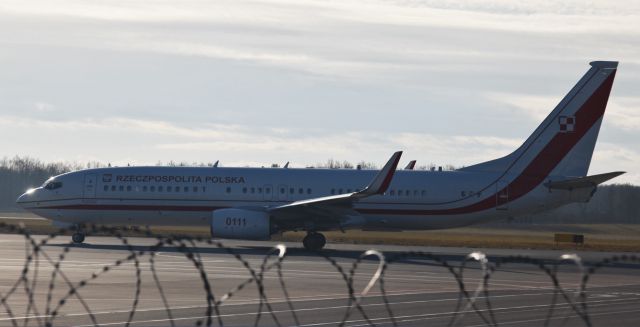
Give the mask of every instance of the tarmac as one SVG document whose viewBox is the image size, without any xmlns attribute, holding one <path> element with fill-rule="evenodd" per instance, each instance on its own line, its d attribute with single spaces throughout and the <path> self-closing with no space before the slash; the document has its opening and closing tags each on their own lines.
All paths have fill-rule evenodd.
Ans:
<svg viewBox="0 0 640 327">
<path fill-rule="evenodd" d="M 277 256 L 269 256 L 264 267 L 271 267 L 261 275 L 260 270 L 265 258 L 277 243 L 267 242 L 221 240 L 229 248 L 221 248 L 206 243 L 188 244 L 190 252 L 171 244 L 150 252 L 157 239 L 129 237 L 126 244 L 116 237 L 88 236 L 85 244 L 70 246 L 69 236 L 61 236 L 48 241 L 37 254 L 30 253 L 31 246 L 22 235 L 4 234 L 0 236 L 0 296 L 6 300 L 0 306 L 0 326 L 44 326 L 48 322 L 55 326 L 125 326 L 129 320 L 131 326 L 186 326 L 203 325 L 248 326 L 256 324 L 260 326 L 360 326 L 446 326 L 453 322 L 454 326 L 541 326 L 548 318 L 551 326 L 611 326 L 637 326 L 640 319 L 640 263 L 618 263 L 601 268 L 589 276 L 584 297 L 580 297 L 581 267 L 568 260 L 555 267 L 554 262 L 564 253 L 556 251 L 415 247 L 367 245 L 329 244 L 321 254 L 305 251 L 299 243 L 286 243 L 286 255 L 281 264 L 281 279 L 276 264 Z M 378 279 L 363 298 L 359 297 L 380 266 L 379 258 L 374 253 L 364 259 L 353 275 L 353 298 L 349 294 L 349 273 L 358 258 L 369 249 L 379 250 L 388 261 L 382 281 Z M 467 256 L 475 250 L 486 254 L 490 266 L 495 268 L 483 289 L 484 273 L 481 264 Z M 587 270 L 595 263 L 616 254 L 599 252 L 577 252 Z M 400 259 L 399 255 L 408 251 L 432 253 L 438 260 L 421 258 L 415 255 Z M 516 256 L 535 258 L 536 262 L 495 264 Z M 208 300 L 223 302 L 208 313 Z M 555 289 L 552 276 L 556 276 L 562 292 Z M 251 280 L 253 275 L 262 280 L 261 285 Z M 467 296 L 459 289 L 462 282 Z M 136 254 L 137 263 L 128 256 Z M 64 256 L 57 270 L 60 255 Z M 213 296 L 208 298 L 207 286 Z M 45 237 L 36 235 L 37 242 Z"/>
</svg>

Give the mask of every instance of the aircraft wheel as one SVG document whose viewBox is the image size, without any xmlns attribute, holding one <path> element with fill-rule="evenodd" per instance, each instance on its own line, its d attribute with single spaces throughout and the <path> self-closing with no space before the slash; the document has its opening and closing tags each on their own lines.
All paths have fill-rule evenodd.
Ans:
<svg viewBox="0 0 640 327">
<path fill-rule="evenodd" d="M 72 241 L 77 244 L 83 243 L 85 239 L 85 235 L 82 233 L 74 233 L 72 236 Z"/>
<path fill-rule="evenodd" d="M 324 235 L 320 233 L 314 232 L 309 232 L 305 237 L 303 240 L 303 244 L 305 248 L 306 249 L 310 251 L 319 251 L 324 247 L 326 243 L 326 239 Z"/>
</svg>

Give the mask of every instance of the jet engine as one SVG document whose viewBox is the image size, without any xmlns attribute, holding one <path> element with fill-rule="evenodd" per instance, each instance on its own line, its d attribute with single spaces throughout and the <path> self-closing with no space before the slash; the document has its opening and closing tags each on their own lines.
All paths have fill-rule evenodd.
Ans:
<svg viewBox="0 0 640 327">
<path fill-rule="evenodd" d="M 211 223 L 211 236 L 215 238 L 240 239 L 251 240 L 269 240 L 271 234 L 271 226 L 269 214 L 265 212 L 243 209 L 228 208 L 230 209 L 221 209 L 213 211 Z"/>
</svg>

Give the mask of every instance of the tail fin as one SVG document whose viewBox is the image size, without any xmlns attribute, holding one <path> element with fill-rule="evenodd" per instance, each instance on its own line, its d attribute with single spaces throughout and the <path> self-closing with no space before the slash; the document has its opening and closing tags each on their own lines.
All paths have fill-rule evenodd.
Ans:
<svg viewBox="0 0 640 327">
<path fill-rule="evenodd" d="M 467 171 L 482 171 L 521 174 L 525 174 L 529 176 L 541 176 L 556 175 L 580 177 L 586 176 L 589 166 L 604 113 L 615 75 L 618 63 L 613 61 L 595 61 L 590 63 L 591 67 L 586 73 L 526 141 L 515 151 L 505 157 L 460 169 Z"/>
</svg>

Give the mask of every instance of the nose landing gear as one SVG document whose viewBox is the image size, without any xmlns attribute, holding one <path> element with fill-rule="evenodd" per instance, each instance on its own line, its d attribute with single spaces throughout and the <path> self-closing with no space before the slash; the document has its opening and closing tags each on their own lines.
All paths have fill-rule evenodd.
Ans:
<svg viewBox="0 0 640 327">
<path fill-rule="evenodd" d="M 305 236 L 303 240 L 303 244 L 305 248 L 306 249 L 310 251 L 318 251 L 322 249 L 325 245 L 326 243 L 326 239 L 324 235 L 320 233 L 314 232 L 308 232 L 306 236 Z"/>
</svg>

